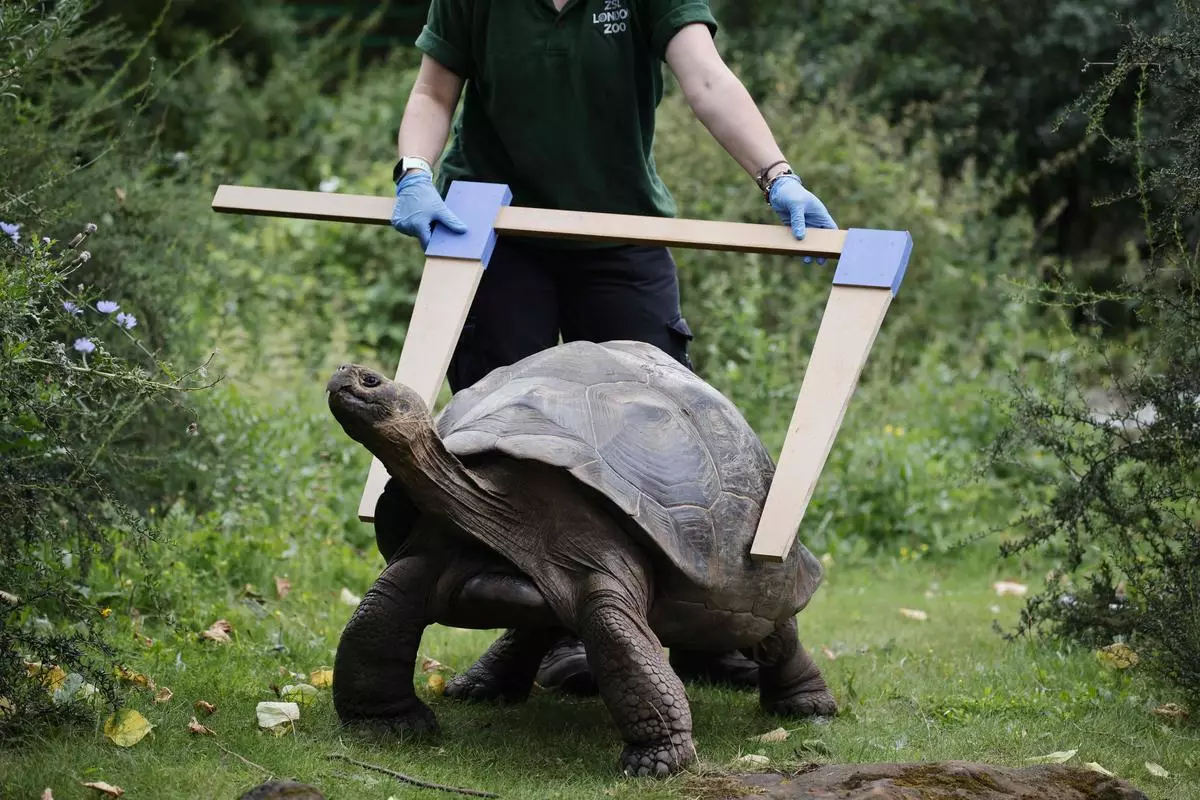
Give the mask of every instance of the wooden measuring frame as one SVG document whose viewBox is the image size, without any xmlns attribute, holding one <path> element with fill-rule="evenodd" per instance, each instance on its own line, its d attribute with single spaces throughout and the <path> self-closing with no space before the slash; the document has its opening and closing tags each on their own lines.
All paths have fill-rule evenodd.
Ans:
<svg viewBox="0 0 1200 800">
<path fill-rule="evenodd" d="M 451 185 L 445 203 L 469 226 L 465 234 L 454 234 L 437 225 L 425 251 L 426 260 L 394 380 L 417 390 L 432 411 L 480 279 L 500 234 L 838 259 L 832 286 L 751 550 L 753 559 L 782 561 L 790 550 L 881 324 L 906 272 L 913 241 L 907 231 L 864 229 L 834 230 L 809 228 L 804 240 L 795 240 L 788 226 L 551 210 L 512 206 L 510 188 L 501 184 L 458 181 Z M 227 185 L 220 185 L 211 204 L 216 212 L 383 225 L 389 225 L 395 198 Z M 382 463 L 373 458 L 357 515 L 369 522 L 388 476 Z"/>
</svg>

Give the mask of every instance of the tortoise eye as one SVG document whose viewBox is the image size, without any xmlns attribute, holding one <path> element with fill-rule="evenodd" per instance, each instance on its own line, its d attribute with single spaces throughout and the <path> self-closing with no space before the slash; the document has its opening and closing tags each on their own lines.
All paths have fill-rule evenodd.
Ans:
<svg viewBox="0 0 1200 800">
<path fill-rule="evenodd" d="M 361 381 L 364 386 L 368 388 L 373 388 L 381 385 L 378 376 L 369 373 L 361 377 Z"/>
</svg>

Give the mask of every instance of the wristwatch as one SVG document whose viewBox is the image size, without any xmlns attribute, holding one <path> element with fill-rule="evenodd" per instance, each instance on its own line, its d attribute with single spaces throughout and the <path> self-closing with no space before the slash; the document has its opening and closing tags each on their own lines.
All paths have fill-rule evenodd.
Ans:
<svg viewBox="0 0 1200 800">
<path fill-rule="evenodd" d="M 393 170 L 393 182 L 398 182 L 409 169 L 420 169 L 428 173 L 432 176 L 433 170 L 431 166 L 425 159 L 415 156 L 404 156 L 399 159 Z"/>
</svg>

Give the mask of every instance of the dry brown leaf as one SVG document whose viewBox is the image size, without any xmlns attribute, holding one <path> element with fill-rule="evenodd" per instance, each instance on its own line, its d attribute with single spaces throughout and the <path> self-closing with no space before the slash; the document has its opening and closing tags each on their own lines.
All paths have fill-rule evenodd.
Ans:
<svg viewBox="0 0 1200 800">
<path fill-rule="evenodd" d="M 203 700 L 198 700 L 193 704 L 195 709 L 201 711 L 210 716 L 216 712 L 217 708 L 213 705 Z"/>
<path fill-rule="evenodd" d="M 45 666 L 39 662 L 24 662 L 28 674 L 32 677 L 38 677 L 43 686 L 51 693 L 55 692 L 63 683 L 67 677 L 66 673 L 57 665 Z"/>
<path fill-rule="evenodd" d="M 443 669 L 444 667 L 441 663 L 431 658 L 423 658 L 421 664 L 422 672 L 427 673 Z"/>
<path fill-rule="evenodd" d="M 115 673 L 121 682 L 149 690 L 153 690 L 156 688 L 152 679 L 145 675 L 129 669 L 118 664 L 115 668 Z"/>
<path fill-rule="evenodd" d="M 831 661 L 836 660 L 837 656 L 830 648 L 826 646 L 822 646 L 821 650 L 824 655 L 827 659 Z"/>
<path fill-rule="evenodd" d="M 200 724 L 194 715 L 187 726 L 187 728 L 191 733 L 201 735 L 215 735 L 215 733 L 212 729 Z"/>
<path fill-rule="evenodd" d="M 94 789 L 110 797 L 120 797 L 124 794 L 124 790 L 117 786 L 112 785 L 102 781 L 97 781 L 93 782 L 81 783 L 85 787 Z"/>
<path fill-rule="evenodd" d="M 169 702 L 173 696 L 172 690 L 168 687 L 163 687 L 159 688 L 154 697 L 154 703 L 160 704 Z"/>
<path fill-rule="evenodd" d="M 1172 703 L 1167 703 L 1154 709 L 1153 713 L 1160 718 L 1176 723 L 1180 723 L 1189 717 L 1189 712 L 1185 707 Z"/>
<path fill-rule="evenodd" d="M 326 667 L 319 667 L 311 672 L 309 678 L 309 683 L 317 688 L 328 688 L 332 686 L 333 678 L 333 669 Z"/>
<path fill-rule="evenodd" d="M 919 621 L 924 621 L 928 620 L 928 615 L 925 611 L 914 609 L 904 608 L 900 608 L 898 613 L 907 618 Z"/>
<path fill-rule="evenodd" d="M 763 734 L 749 737 L 748 740 L 762 742 L 779 742 L 784 741 L 789 737 L 790 733 L 785 729 L 780 727 Z"/>
<path fill-rule="evenodd" d="M 1027 595 L 1028 590 L 1027 585 L 1012 581 L 999 581 L 992 584 L 997 595 L 1002 596 L 1010 595 L 1019 597 Z"/>
<path fill-rule="evenodd" d="M 1096 762 L 1087 762 L 1083 765 L 1085 769 L 1110 777 L 1116 777 L 1114 774 Z"/>
<path fill-rule="evenodd" d="M 230 634 L 233 630 L 231 624 L 223 618 L 213 623 L 210 628 L 200 634 L 201 638 L 207 639 L 223 643 L 227 643 L 231 642 Z"/>
<path fill-rule="evenodd" d="M 291 582 L 286 578 L 275 576 L 274 580 L 278 598 L 282 600 L 289 594 L 292 588 Z"/>
</svg>

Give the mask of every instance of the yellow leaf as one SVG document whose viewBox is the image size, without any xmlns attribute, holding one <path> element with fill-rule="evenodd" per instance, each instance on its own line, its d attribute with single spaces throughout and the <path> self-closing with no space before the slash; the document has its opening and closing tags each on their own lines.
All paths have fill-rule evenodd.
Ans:
<svg viewBox="0 0 1200 800">
<path fill-rule="evenodd" d="M 124 794 L 124 790 L 119 787 L 100 781 L 92 782 L 82 783 L 83 787 L 91 788 L 111 797 L 120 797 Z"/>
<path fill-rule="evenodd" d="M 167 703 L 172 699 L 173 693 L 171 689 L 165 686 L 158 689 L 153 701 L 157 704 Z"/>
<path fill-rule="evenodd" d="M 920 610 L 904 608 L 899 609 L 900 614 L 907 618 L 919 621 L 925 621 L 929 618 L 927 612 Z"/>
<path fill-rule="evenodd" d="M 327 667 L 321 667 L 310 672 L 310 684 L 317 688 L 328 688 L 332 686 L 333 678 L 333 670 Z"/>
<path fill-rule="evenodd" d="M 42 685 L 46 687 L 47 691 L 51 693 L 55 692 L 63 683 L 67 677 L 66 673 L 59 667 L 55 665 L 47 667 L 38 662 L 25 662 L 25 666 L 28 674 L 32 677 L 40 677 Z"/>
<path fill-rule="evenodd" d="M 115 672 L 118 678 L 124 683 L 146 689 L 151 690 L 155 688 L 154 682 L 145 675 L 128 669 L 118 664 L 115 668 Z"/>
<path fill-rule="evenodd" d="M 187 727 L 187 728 L 191 733 L 199 735 L 215 735 L 215 732 L 211 729 L 199 723 L 193 715 Z"/>
<path fill-rule="evenodd" d="M 104 734 L 115 744 L 122 747 L 132 747 L 142 740 L 150 731 L 153 727 L 136 709 L 122 709 L 108 718 L 104 725 Z"/>
<path fill-rule="evenodd" d="M 1160 765 L 1152 762 L 1145 762 L 1145 766 L 1148 772 L 1153 776 L 1161 778 L 1166 778 L 1170 777 L 1170 773 Z"/>
<path fill-rule="evenodd" d="M 302 683 L 285 685 L 280 691 L 280 696 L 282 700 L 295 702 L 302 705 L 310 704 L 315 698 L 318 691 L 313 685 Z"/>
<path fill-rule="evenodd" d="M 750 741 L 767 742 L 780 742 L 786 740 L 790 734 L 786 729 L 780 727 L 766 733 L 760 735 L 748 737 Z"/>
<path fill-rule="evenodd" d="M 427 681 L 427 686 L 430 692 L 438 696 L 443 695 L 445 690 L 445 679 L 439 674 L 435 674 L 430 675 Z"/>
<path fill-rule="evenodd" d="M 1115 643 L 1102 648 L 1096 652 L 1097 659 L 1107 666 L 1117 669 L 1126 669 L 1136 666 L 1139 662 L 1139 658 L 1136 652 L 1126 644 L 1120 643 Z"/>
</svg>

